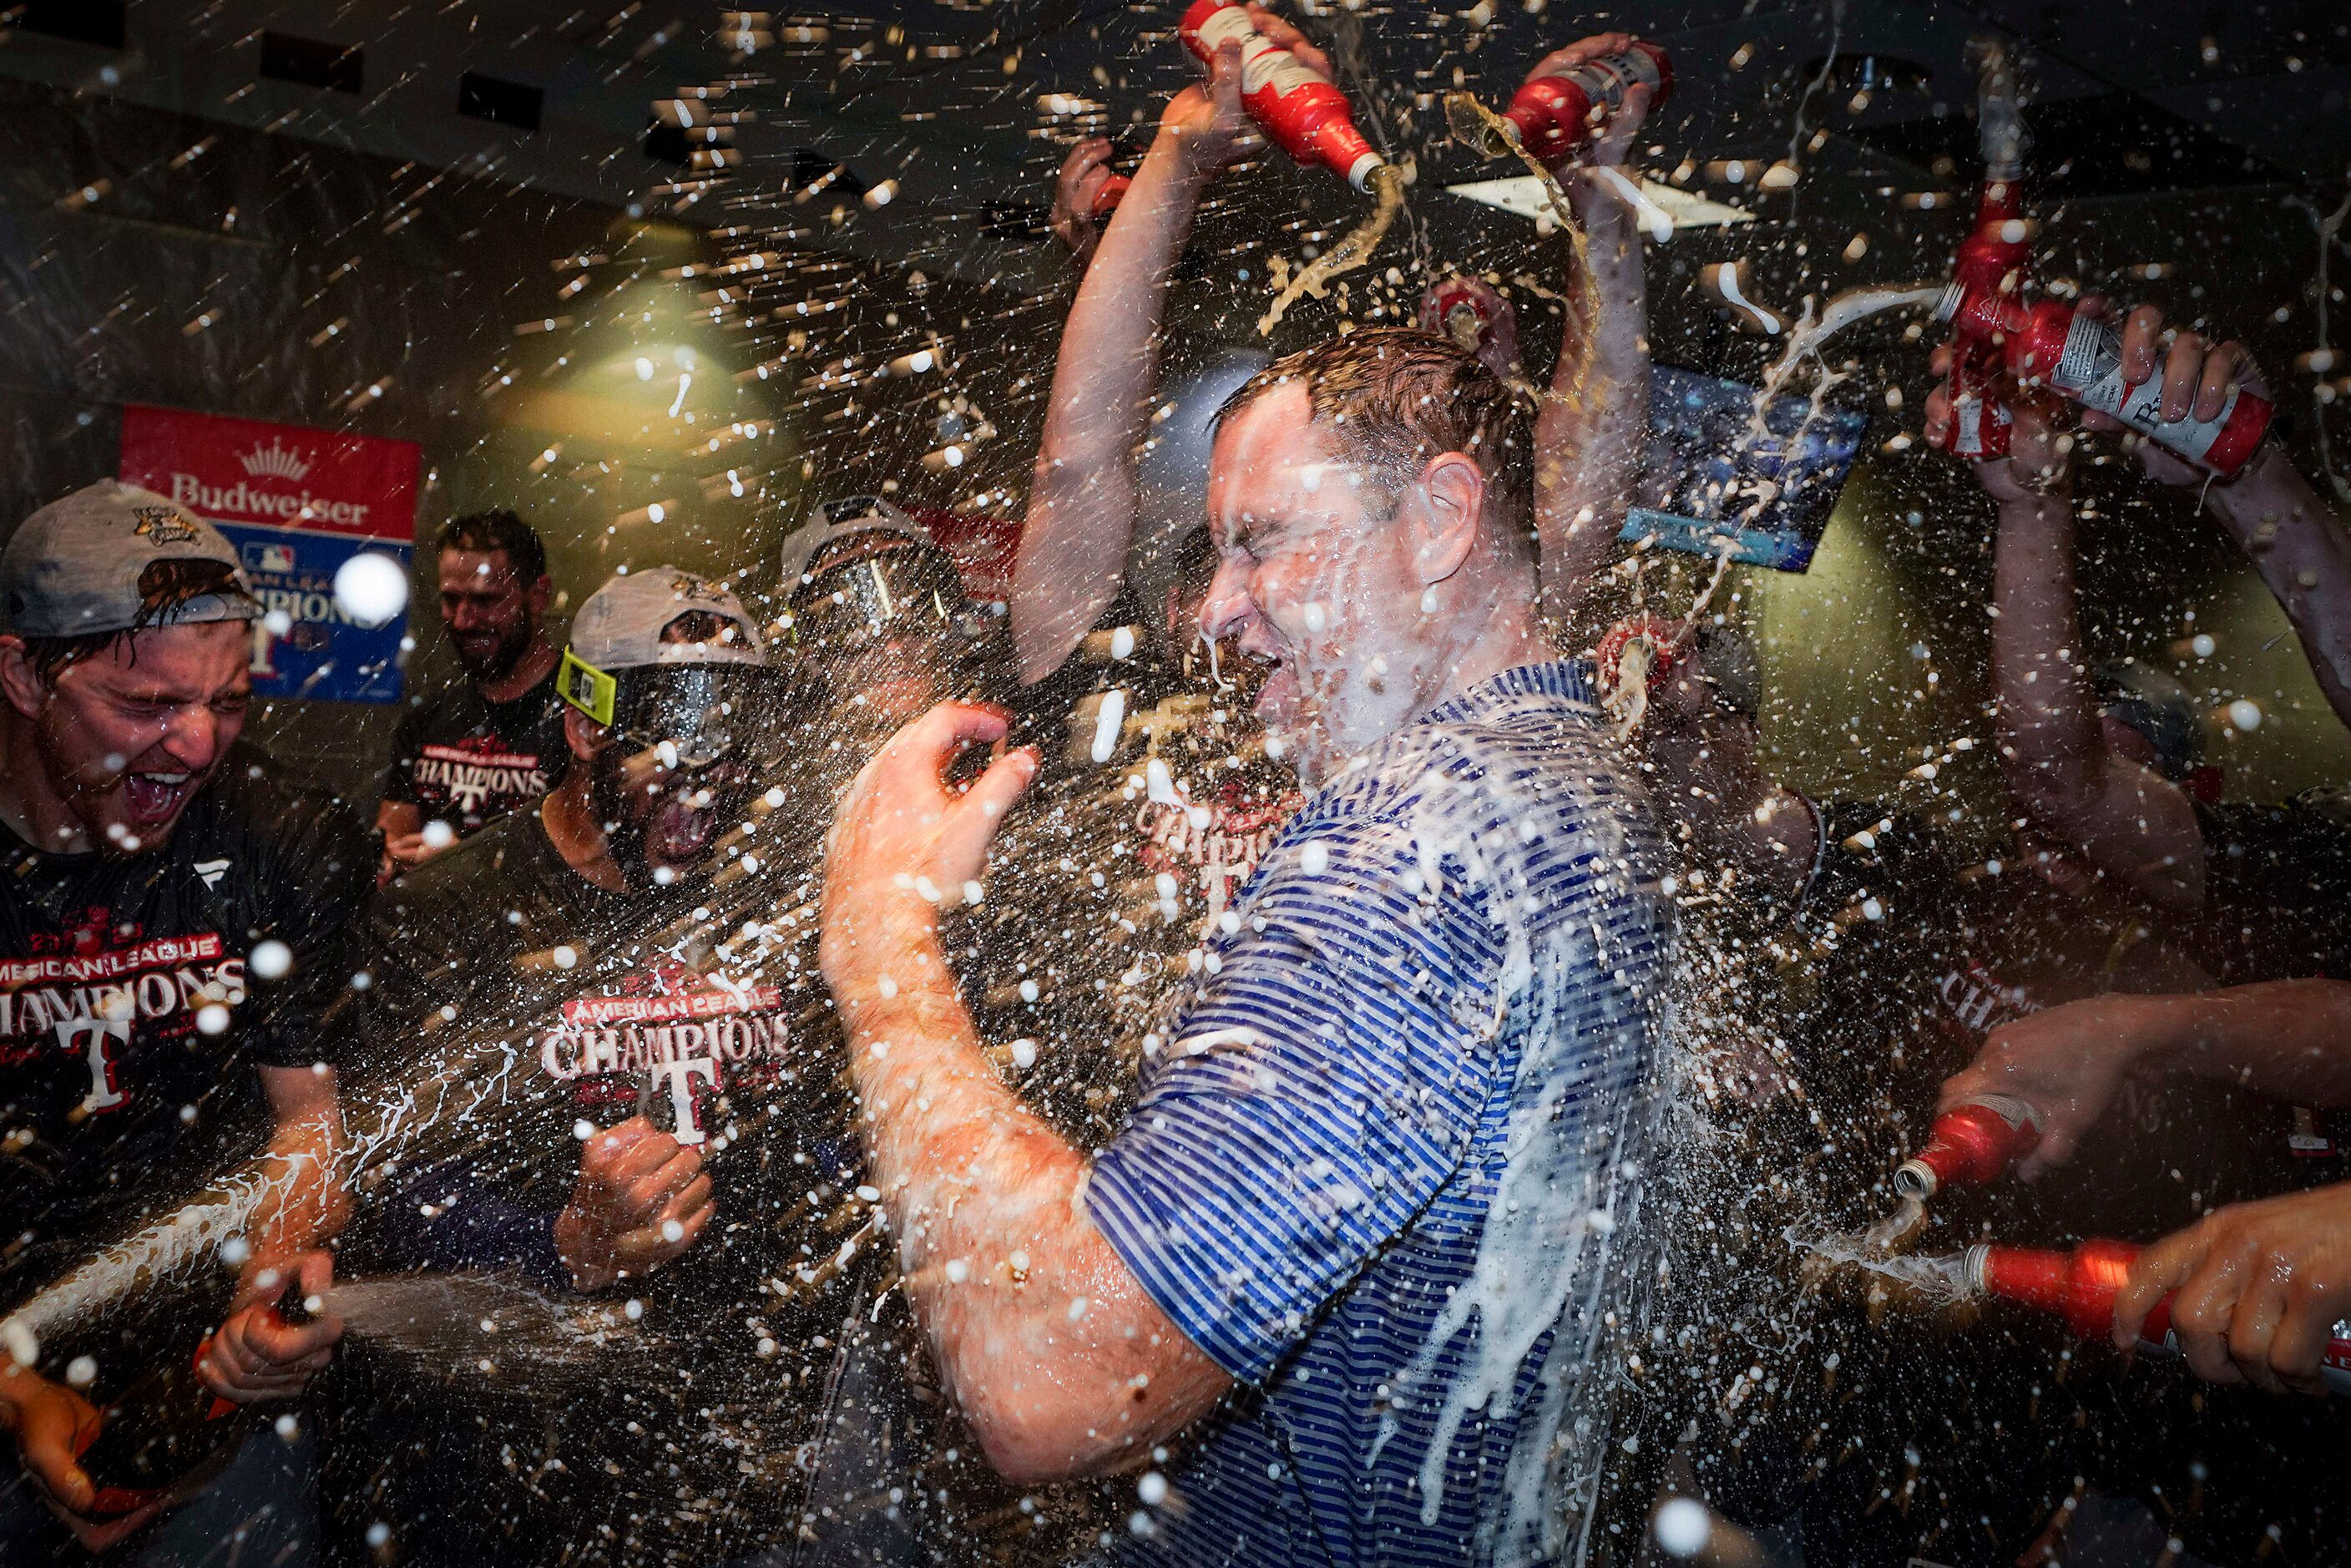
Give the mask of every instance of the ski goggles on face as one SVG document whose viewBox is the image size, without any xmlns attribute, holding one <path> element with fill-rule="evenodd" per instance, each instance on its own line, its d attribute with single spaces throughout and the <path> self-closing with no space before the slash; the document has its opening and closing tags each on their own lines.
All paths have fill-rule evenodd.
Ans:
<svg viewBox="0 0 2351 1568">
<path fill-rule="evenodd" d="M 858 653 L 881 643 L 913 636 L 977 633 L 979 614 L 967 601 L 959 569 L 943 550 L 914 546 L 888 547 L 826 569 L 793 593 L 787 634 L 803 656 L 827 660 Z"/>
<path fill-rule="evenodd" d="M 654 752 L 665 767 L 696 771 L 726 759 L 757 761 L 768 752 L 783 699 L 780 685 L 770 669 L 740 664 L 649 665 L 607 673 L 567 652 L 558 679 L 563 699 L 616 734 L 632 750 Z"/>
</svg>

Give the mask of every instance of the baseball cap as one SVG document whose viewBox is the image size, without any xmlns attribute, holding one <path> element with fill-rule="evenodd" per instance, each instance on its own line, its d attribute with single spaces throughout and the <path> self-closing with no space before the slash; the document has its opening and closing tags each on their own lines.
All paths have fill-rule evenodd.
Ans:
<svg viewBox="0 0 2351 1568">
<path fill-rule="evenodd" d="M 663 566 L 615 576 L 590 597 L 577 612 L 557 680 L 562 698 L 603 725 L 615 722 L 615 698 L 621 676 L 631 670 L 681 666 L 698 667 L 733 665 L 765 668 L 765 645 L 737 595 L 718 581 L 674 567 Z M 697 613 L 714 615 L 726 623 L 720 637 L 700 642 L 667 642 L 662 634 L 681 617 Z"/>
<path fill-rule="evenodd" d="M 36 511 L 21 524 L 0 555 L 0 611 L 8 632 L 22 637 L 62 637 L 124 632 L 158 625 L 253 620 L 262 613 L 234 549 L 213 526 L 159 494 L 108 478 L 76 491 Z M 170 586 L 170 573 L 156 570 L 166 562 L 211 562 L 226 569 L 228 581 L 220 591 L 193 593 L 149 614 L 145 607 Z"/>
<path fill-rule="evenodd" d="M 2100 665 L 2093 674 L 2103 713 L 2141 734 L 2157 754 L 2159 768 L 2166 778 L 2178 780 L 2189 777 L 2202 758 L 2201 710 L 2190 692 L 2173 676 L 2134 660 L 2126 659 Z"/>
<path fill-rule="evenodd" d="M 811 561 L 836 542 L 874 533 L 895 535 L 912 543 L 936 548 L 929 533 L 900 508 L 878 496 L 855 496 L 825 502 L 819 508 L 819 517 L 788 537 L 781 550 L 781 591 L 788 599 L 797 592 Z"/>
</svg>

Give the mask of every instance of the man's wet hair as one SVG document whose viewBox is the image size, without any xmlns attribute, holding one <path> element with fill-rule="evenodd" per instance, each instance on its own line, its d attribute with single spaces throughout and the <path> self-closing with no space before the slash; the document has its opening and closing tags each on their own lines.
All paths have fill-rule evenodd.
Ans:
<svg viewBox="0 0 2351 1568">
<path fill-rule="evenodd" d="M 1395 496 L 1440 454 L 1459 451 L 1472 457 L 1488 478 L 1489 511 L 1513 545 L 1524 546 L 1532 502 L 1532 424 L 1528 402 L 1468 350 L 1447 340 L 1411 328 L 1364 329 L 1279 360 L 1253 377 L 1225 402 L 1210 425 L 1215 432 L 1254 400 L 1293 382 L 1305 386 L 1314 421 L 1330 428 L 1344 458 L 1380 476 Z"/>
<path fill-rule="evenodd" d="M 504 551 L 512 570 L 525 589 L 548 574 L 545 545 L 536 531 L 511 510 L 500 508 L 456 517 L 443 524 L 436 537 L 436 550 L 488 553 Z"/>
<path fill-rule="evenodd" d="M 42 636 L 23 638 L 27 661 L 45 685 L 51 685 L 75 664 L 103 654 L 120 641 L 131 648 L 135 661 L 136 633 L 172 623 L 180 609 L 208 595 L 227 599 L 250 599 L 231 564 L 208 558 L 159 558 L 141 570 L 137 585 L 141 602 L 131 628 L 68 636 Z"/>
</svg>

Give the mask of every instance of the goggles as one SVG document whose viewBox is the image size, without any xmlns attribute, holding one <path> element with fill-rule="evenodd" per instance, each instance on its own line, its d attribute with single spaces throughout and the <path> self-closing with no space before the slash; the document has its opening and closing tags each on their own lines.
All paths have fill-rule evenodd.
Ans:
<svg viewBox="0 0 2351 1568">
<path fill-rule="evenodd" d="M 944 550 L 898 544 L 828 568 L 792 593 L 787 635 L 803 653 L 830 658 L 854 654 L 881 643 L 907 636 L 973 636 L 978 632 L 978 615 L 967 601 L 959 570 Z"/>
<path fill-rule="evenodd" d="M 764 754 L 781 706 L 782 694 L 771 670 L 747 664 L 642 665 L 608 674 L 567 651 L 559 674 L 559 689 L 565 700 L 617 735 L 633 749 L 655 751 L 666 768 L 699 770 L 726 759 L 758 761 Z"/>
</svg>

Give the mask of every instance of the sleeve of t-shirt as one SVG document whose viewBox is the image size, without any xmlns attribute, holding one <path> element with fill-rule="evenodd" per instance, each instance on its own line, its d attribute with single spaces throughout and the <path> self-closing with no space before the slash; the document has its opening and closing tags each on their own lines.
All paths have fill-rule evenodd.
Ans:
<svg viewBox="0 0 2351 1568">
<path fill-rule="evenodd" d="M 1247 927 L 1211 947 L 1211 971 L 1177 1023 L 1126 1129 L 1097 1155 L 1085 1197 L 1091 1218 L 1152 1298 L 1202 1351 L 1239 1381 L 1261 1382 L 1308 1331 L 1319 1312 L 1427 1206 L 1466 1156 L 1491 1086 L 1496 1051 L 1490 1026 L 1499 960 L 1416 894 L 1419 852 L 1407 833 L 1391 822 L 1329 821 L 1294 827 L 1269 855 Z"/>
<path fill-rule="evenodd" d="M 349 928 L 369 898 L 378 858 L 373 838 L 345 802 L 319 796 L 295 793 L 287 801 L 274 851 L 264 862 L 254 945 L 246 950 L 250 997 L 246 1038 L 255 1061 L 266 1066 L 307 1066 L 319 1061 L 343 1069 L 348 1040 L 322 1025 L 329 1008 L 350 982 Z M 266 940 L 284 944 L 292 960 L 282 975 L 265 978 L 253 955 Z"/>
<path fill-rule="evenodd" d="M 410 703 L 394 729 L 391 754 L 382 776 L 381 800 L 414 803 L 417 799 L 413 782 L 413 765 L 421 752 L 426 708 L 423 703 Z"/>
</svg>

